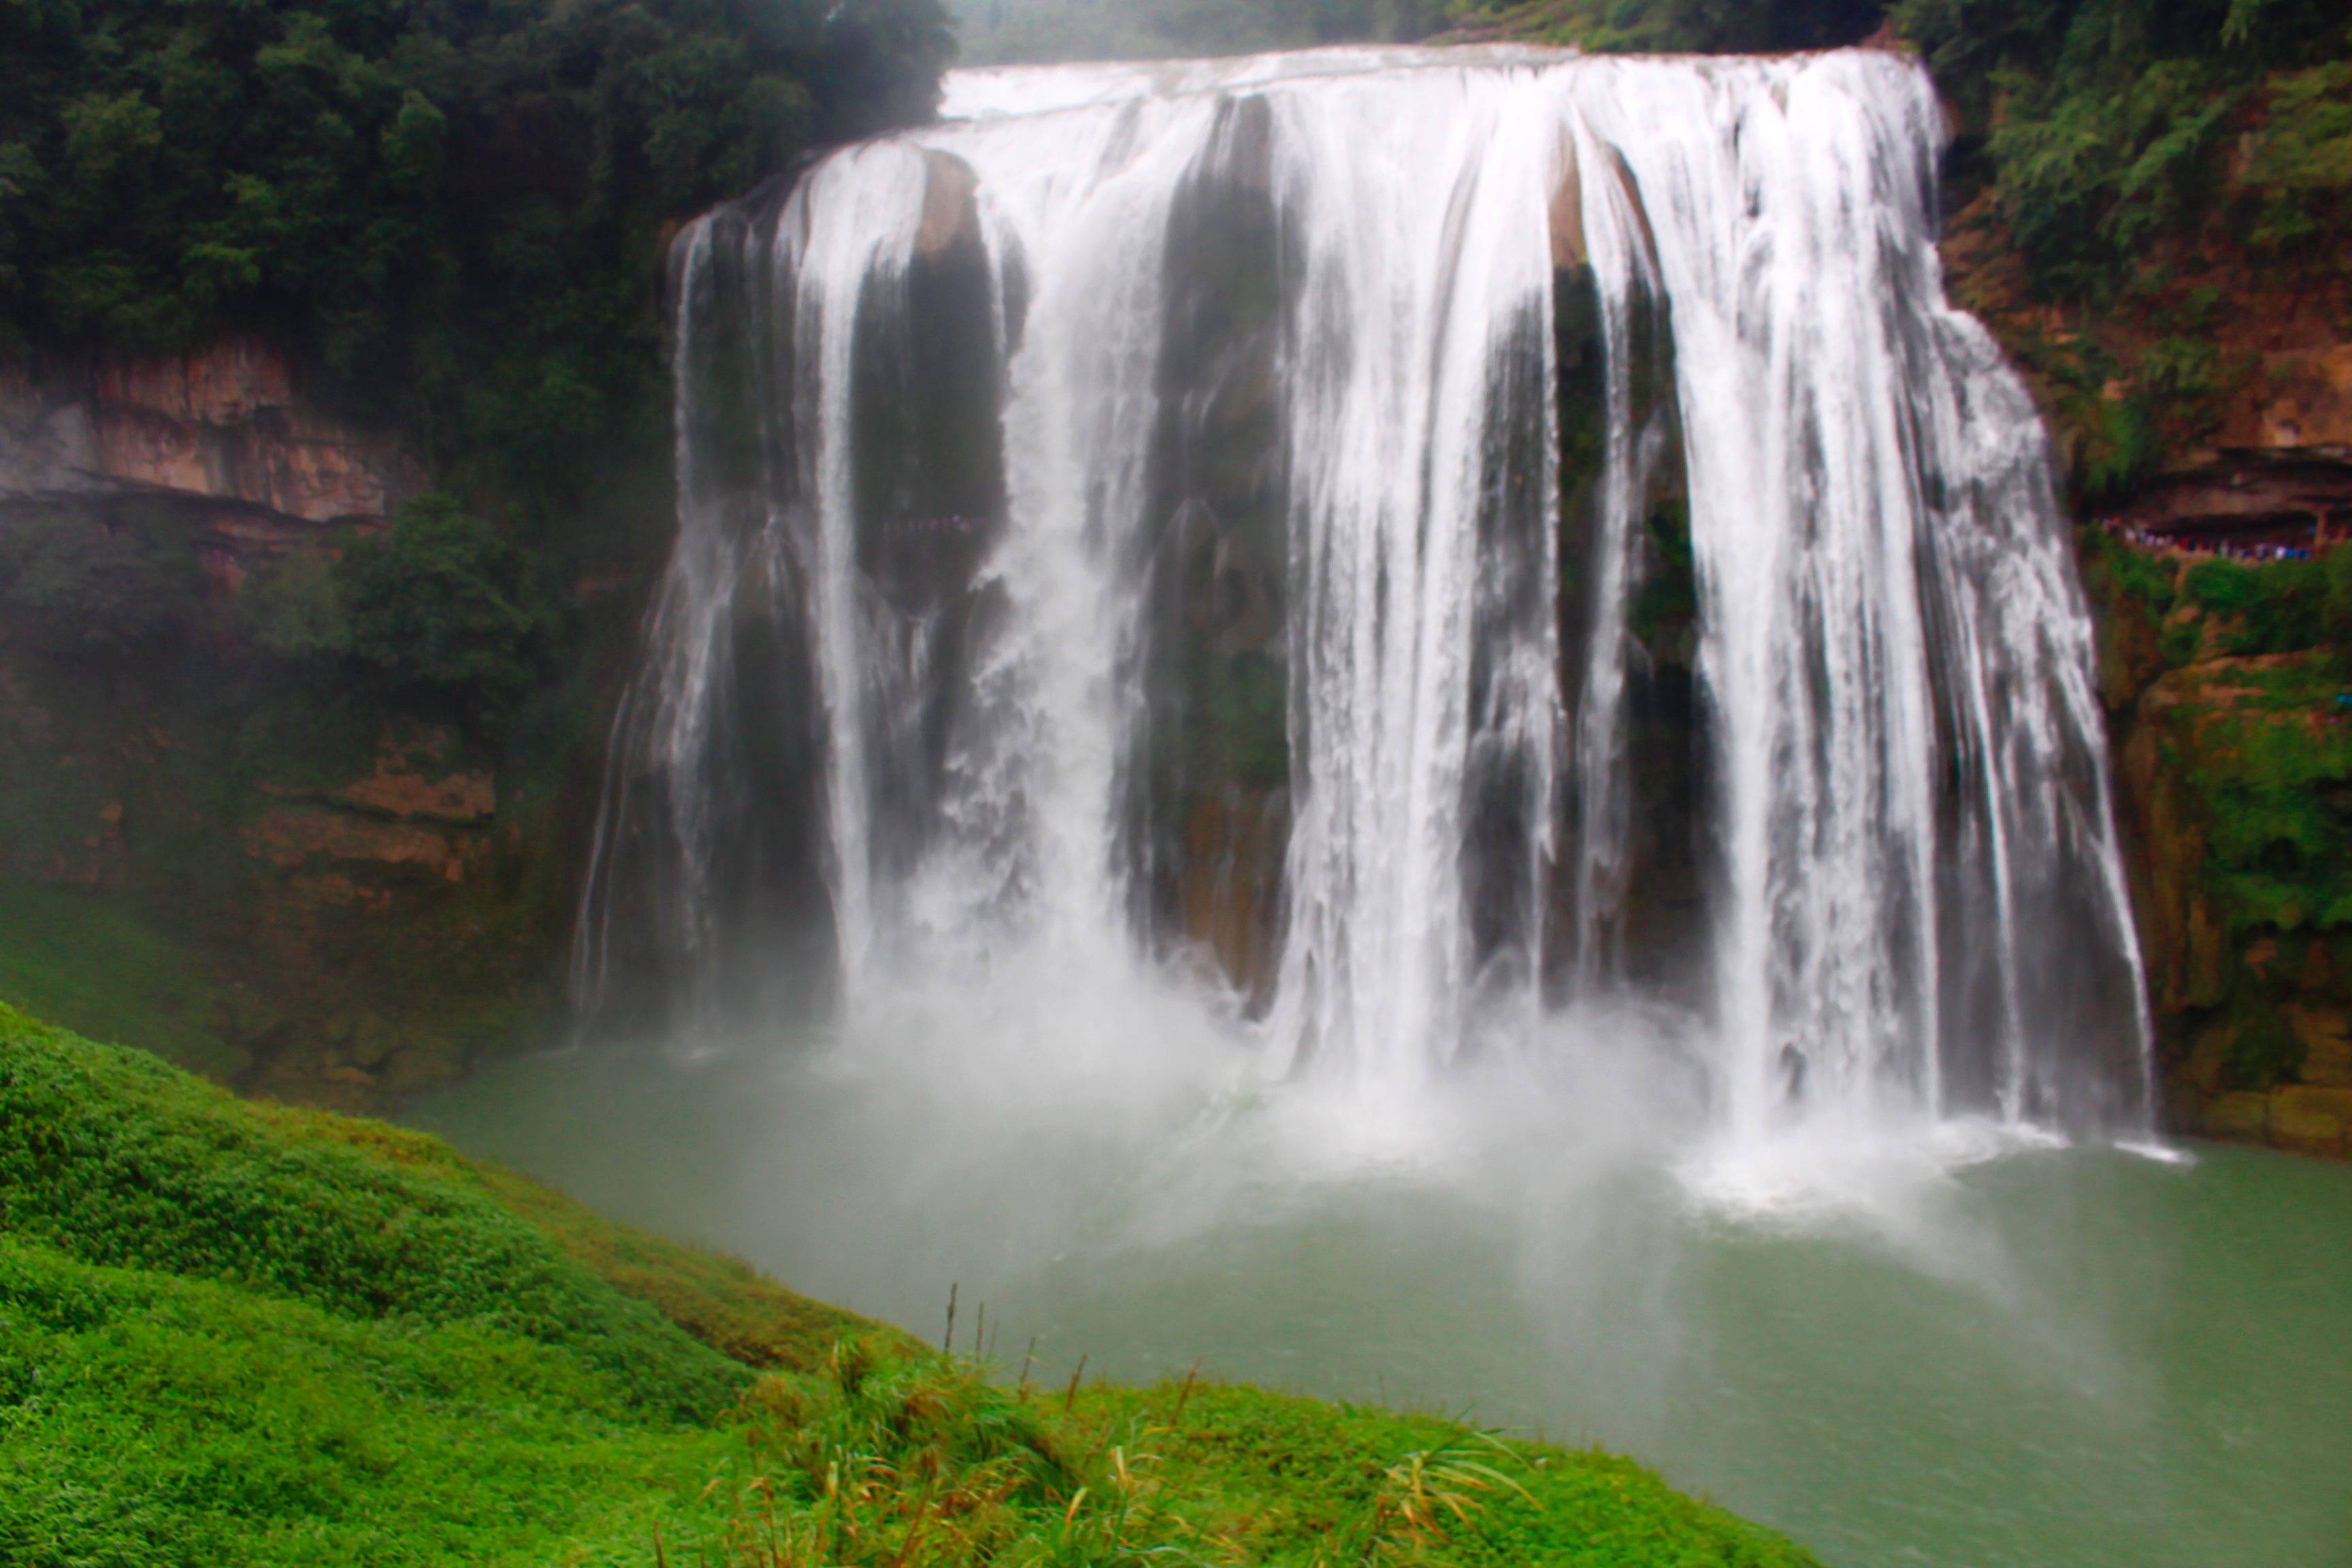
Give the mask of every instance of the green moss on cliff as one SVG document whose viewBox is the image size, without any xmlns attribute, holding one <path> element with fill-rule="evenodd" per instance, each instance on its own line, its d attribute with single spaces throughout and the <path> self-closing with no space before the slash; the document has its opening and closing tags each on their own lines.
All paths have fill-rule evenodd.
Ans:
<svg viewBox="0 0 2352 1568">
<path fill-rule="evenodd" d="M 2084 532 L 2085 576 L 2102 623 L 2102 688 L 2114 719 L 2137 898 L 2175 1118 L 2192 1128 L 2269 1137 L 2273 1117 L 2246 1114 L 2244 1100 L 2301 1086 L 2344 1088 L 2348 1061 L 2333 1046 L 2352 1018 L 2352 661 L 2343 650 L 2342 586 L 2352 578 L 2352 550 L 2336 549 L 2315 562 L 2252 563 L 2143 551 L 2098 530 Z M 2335 1149 L 2334 1134 L 2296 1143 Z"/>
</svg>

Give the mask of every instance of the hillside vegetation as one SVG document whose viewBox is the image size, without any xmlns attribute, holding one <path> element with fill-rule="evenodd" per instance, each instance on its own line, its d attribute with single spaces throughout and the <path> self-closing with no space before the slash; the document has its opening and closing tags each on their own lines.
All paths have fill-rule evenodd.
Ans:
<svg viewBox="0 0 2352 1568">
<path fill-rule="evenodd" d="M 2102 675 L 2142 899 L 2141 925 L 2171 1117 L 2183 1128 L 2352 1158 L 2352 549 L 2336 548 L 2314 560 L 2252 563 L 2173 552 L 2155 554 L 2100 531 L 2086 531 L 2086 579 L 2102 621 Z"/>
<path fill-rule="evenodd" d="M 91 1044 L 0 1008 L 0 1559 L 25 1568 L 144 1568 L 148 1565 L 529 1563 L 1068 1564 L 1174 1560 L 1214 1564 L 1553 1563 L 1634 1568 L 1801 1568 L 1809 1555 L 1611 1457 L 1503 1440 L 1444 1420 L 1339 1406 L 1209 1383 L 1036 1389 L 790 1293 L 735 1264 L 614 1226 L 516 1176 L 465 1160 L 435 1140 L 374 1124 L 242 1102 L 139 1053 Z"/>
<path fill-rule="evenodd" d="M 583 461 L 658 399 L 656 291 L 665 227 L 782 168 L 805 147 L 928 117 L 950 43 L 935 0 L 593 0 L 482 6 L 437 1 L 203 0 L 161 7 L 131 0 L 14 0 L 0 10 L 0 347 L 186 353 L 233 331 L 257 330 L 333 376 L 349 397 L 400 420 L 438 464 L 468 463 L 526 505 L 576 500 Z"/>
</svg>

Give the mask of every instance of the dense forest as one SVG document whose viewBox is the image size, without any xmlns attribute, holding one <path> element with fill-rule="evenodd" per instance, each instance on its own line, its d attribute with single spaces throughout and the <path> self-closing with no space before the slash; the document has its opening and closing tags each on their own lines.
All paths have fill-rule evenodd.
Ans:
<svg viewBox="0 0 2352 1568">
<path fill-rule="evenodd" d="M 929 116 L 951 39 L 934 0 L 749 5 L 710 0 L 481 6 L 435 3 L 150 5 L 28 0 L 0 12 L 0 353 L 107 349 L 142 354 L 185 353 L 235 332 L 258 332 L 310 369 L 327 395 L 360 416 L 396 424 L 437 477 L 498 525 L 437 499 L 387 549 L 356 560 L 331 584 L 307 561 L 275 595 L 291 608 L 262 640 L 288 655 L 339 654 L 397 685 L 497 707 L 528 679 L 546 611 L 513 549 L 567 555 L 566 531 L 614 454 L 656 442 L 667 413 L 658 362 L 661 249 L 678 220 L 784 166 L 805 148 Z M 18 596 L 40 597 L 42 547 L 15 541 Z M 105 576 L 107 563 L 47 563 L 49 579 Z M 68 610 L 131 609 L 64 595 Z"/>
<path fill-rule="evenodd" d="M 652 310 L 663 228 L 782 167 L 804 148 L 929 116 L 951 42 L 934 0 L 740 4 L 707 0 L 479 5 L 421 2 L 148 5 L 24 0 L 0 14 L 0 347 L 100 344 L 146 353 L 185 352 L 235 329 L 261 329 L 407 426 L 438 464 L 474 463 L 532 493 L 560 494 L 580 455 L 632 409 L 656 351 Z"/>
</svg>

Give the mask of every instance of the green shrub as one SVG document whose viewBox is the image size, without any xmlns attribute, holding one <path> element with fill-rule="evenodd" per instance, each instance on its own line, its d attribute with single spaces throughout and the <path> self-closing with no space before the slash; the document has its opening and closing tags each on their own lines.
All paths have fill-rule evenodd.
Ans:
<svg viewBox="0 0 2352 1568">
<path fill-rule="evenodd" d="M 2023 68 L 2006 67 L 1994 83 L 2004 107 L 1990 138 L 2010 226 L 2044 294 L 2069 299 L 2100 298 L 2113 291 L 2123 263 L 2137 257 L 2152 237 L 2175 227 L 2213 192 L 2214 153 L 2238 98 L 2210 60 L 2159 61 L 2097 85 L 2028 75 Z"/>
<path fill-rule="evenodd" d="M 2325 572 L 2326 586 L 2323 622 L 2328 639 L 2339 647 L 2352 652 L 2352 549 L 2340 545 L 2325 552 L 2321 558 Z"/>
<path fill-rule="evenodd" d="M 1962 110 L 1965 142 L 1983 139 L 2009 226 L 2027 261 L 2030 287 L 2043 300 L 2105 304 L 2142 283 L 2160 289 L 2180 245 L 2234 204 L 2255 213 L 2240 235 L 2276 250 L 2336 219 L 2352 146 L 2343 117 L 2352 27 L 2332 0 L 1895 0 L 1888 13 Z"/>
<path fill-rule="evenodd" d="M 2347 226 L 2347 197 L 2352 197 L 2352 59 L 2340 61 L 2278 78 L 2272 85 L 2261 128 L 2249 137 L 2239 181 L 2252 221 L 2251 237 L 2256 245 L 2277 253 L 2310 247 L 2310 253 L 2342 246 L 2352 235 Z"/>
<path fill-rule="evenodd" d="M 2097 597 L 2111 598 L 2119 595 L 2137 600 L 2153 620 L 2160 622 L 2175 605 L 2175 574 L 2166 561 L 2098 528 L 2084 529 L 2086 582 Z"/>
<path fill-rule="evenodd" d="M 2319 646 L 2325 637 L 2330 567 L 2318 560 L 2256 563 L 2214 558 L 2197 562 L 2184 575 L 2182 586 L 2189 598 L 2210 614 L 2232 622 L 2218 652 L 2247 656 L 2302 651 Z"/>
<path fill-rule="evenodd" d="M 244 620 L 256 645 L 283 661 L 307 667 L 329 685 L 354 665 L 378 696 L 456 709 L 479 721 L 494 721 L 533 689 L 549 664 L 558 617 L 536 580 L 532 558 L 448 494 L 436 491 L 403 505 L 386 535 L 349 543 L 339 559 L 321 547 L 298 551 L 255 574 L 244 594 Z"/>
<path fill-rule="evenodd" d="M 350 655 L 398 694 L 452 700 L 479 716 L 499 713 L 530 689 L 542 667 L 551 635 L 553 614 L 532 577 L 529 560 L 498 531 L 444 493 L 408 502 L 385 537 L 355 544 L 337 570 Z M 336 621 L 331 614 L 318 613 L 309 624 L 331 632 Z"/>
</svg>

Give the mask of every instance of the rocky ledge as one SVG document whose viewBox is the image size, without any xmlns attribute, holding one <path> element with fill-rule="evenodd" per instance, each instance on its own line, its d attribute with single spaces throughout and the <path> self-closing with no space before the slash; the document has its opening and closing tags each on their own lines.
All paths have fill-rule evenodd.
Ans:
<svg viewBox="0 0 2352 1568">
<path fill-rule="evenodd" d="M 399 503 L 425 488 L 425 470 L 394 437 L 335 416 L 307 394 L 287 360 L 256 340 L 233 338 L 193 357 L 152 359 L 102 357 L 69 363 L 0 366 L 0 507 L 103 503 L 137 498 L 163 501 L 192 512 L 208 568 L 234 586 L 252 560 L 289 551 L 330 527 L 380 528 Z"/>
</svg>

